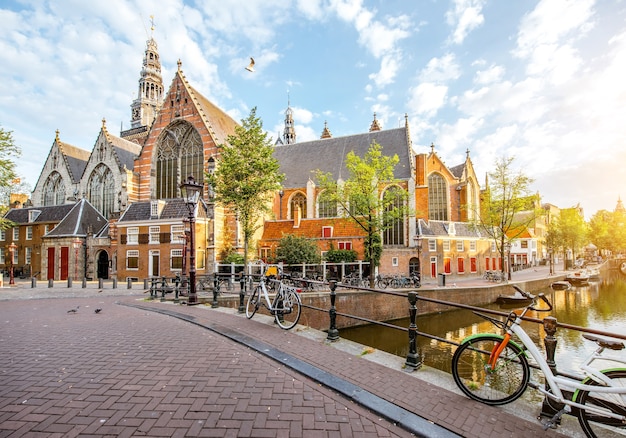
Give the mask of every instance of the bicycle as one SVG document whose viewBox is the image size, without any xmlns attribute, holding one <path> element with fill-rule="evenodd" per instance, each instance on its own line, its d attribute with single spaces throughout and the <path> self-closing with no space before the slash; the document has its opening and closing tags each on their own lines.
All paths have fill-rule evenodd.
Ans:
<svg viewBox="0 0 626 438">
<path fill-rule="evenodd" d="M 292 328 L 298 323 L 301 313 L 301 301 L 299 293 L 300 290 L 294 287 L 288 286 L 277 280 L 270 279 L 275 289 L 275 295 L 271 302 L 266 282 L 266 277 L 262 275 L 257 286 L 247 298 L 246 309 L 246 316 L 249 320 L 253 317 L 262 304 L 275 318 L 276 323 L 283 329 L 287 330 Z"/>
<path fill-rule="evenodd" d="M 513 284 L 516 290 L 533 301 L 518 315 L 512 311 L 504 321 L 476 312 L 480 316 L 502 329 L 503 334 L 485 333 L 472 335 L 463 340 L 452 357 L 452 373 L 456 383 L 463 393 L 470 398 L 489 405 L 502 405 L 520 398 L 529 385 L 545 396 L 557 413 L 543 425 L 545 430 L 558 424 L 562 415 L 567 414 L 576 416 L 582 429 L 588 437 L 595 438 L 626 436 L 626 368 L 615 368 L 600 370 L 590 366 L 594 361 L 600 360 L 626 364 L 626 360 L 611 356 L 602 356 L 605 349 L 618 351 L 625 348 L 622 342 L 583 333 L 584 338 L 597 343 L 598 347 L 580 366 L 582 376 L 573 377 L 554 374 L 538 348 L 520 324 L 524 316 L 530 310 L 544 312 L 552 310 L 552 305 L 543 293 L 534 297 Z M 528 355 L 532 357 L 545 378 L 545 385 L 531 380 Z M 568 399 L 563 393 L 573 391 L 572 398 Z M 540 300 L 548 307 L 537 308 Z M 515 334 L 519 342 L 510 338 Z"/>
</svg>

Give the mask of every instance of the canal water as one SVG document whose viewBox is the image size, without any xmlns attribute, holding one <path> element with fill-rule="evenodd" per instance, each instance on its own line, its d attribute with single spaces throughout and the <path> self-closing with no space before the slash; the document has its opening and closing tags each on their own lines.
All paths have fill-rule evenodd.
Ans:
<svg viewBox="0 0 626 438">
<path fill-rule="evenodd" d="M 587 286 L 574 287 L 566 291 L 555 291 L 550 288 L 533 293 L 543 292 L 554 305 L 552 312 L 528 312 L 528 316 L 541 319 L 547 316 L 554 316 L 558 322 L 615 333 L 626 335 L 626 277 L 617 271 L 610 271 L 603 274 L 600 280 L 592 282 Z M 488 332 L 499 332 L 495 326 L 468 310 L 455 310 L 448 312 L 418 317 L 417 322 L 418 331 L 458 343 L 470 334 Z M 408 355 L 408 335 L 405 331 L 373 325 L 339 330 L 341 337 L 403 357 Z M 557 339 L 556 362 L 558 369 L 562 371 L 573 371 L 595 348 L 596 344 L 583 338 L 579 331 L 558 328 L 556 335 Z M 424 364 L 449 373 L 451 358 L 457 346 L 418 335 L 418 348 Z M 524 328 L 542 350 L 545 333 L 541 324 L 525 322 Z M 502 308 L 494 303 L 485 308 L 507 312 L 512 308 Z M 403 327 L 408 327 L 410 321 L 406 318 L 392 322 Z"/>
</svg>

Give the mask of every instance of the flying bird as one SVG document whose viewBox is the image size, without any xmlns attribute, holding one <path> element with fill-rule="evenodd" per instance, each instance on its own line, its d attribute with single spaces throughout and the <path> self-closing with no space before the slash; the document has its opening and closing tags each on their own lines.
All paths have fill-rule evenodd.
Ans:
<svg viewBox="0 0 626 438">
<path fill-rule="evenodd" d="M 77 313 L 78 310 L 80 306 L 76 306 L 78 307 L 71 309 L 66 312 L 68 313 Z"/>
<path fill-rule="evenodd" d="M 97 314 L 99 314 L 102 310 L 101 308 L 97 308 L 93 311 Z"/>
<path fill-rule="evenodd" d="M 250 62 L 248 66 L 244 68 L 250 72 L 254 72 L 255 71 L 254 68 L 255 62 L 253 58 L 251 56 L 250 58 Z"/>
</svg>

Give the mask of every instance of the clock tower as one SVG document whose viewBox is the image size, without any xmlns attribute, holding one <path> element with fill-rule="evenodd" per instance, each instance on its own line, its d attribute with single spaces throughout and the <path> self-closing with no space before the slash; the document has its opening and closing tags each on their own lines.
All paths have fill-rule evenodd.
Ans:
<svg viewBox="0 0 626 438">
<path fill-rule="evenodd" d="M 163 97 L 163 84 L 161 72 L 161 66 L 156 41 L 151 37 L 147 42 L 139 83 L 137 98 L 131 103 L 131 129 L 138 128 L 144 126 L 149 128 L 155 119 L 157 112 L 161 105 Z"/>
</svg>

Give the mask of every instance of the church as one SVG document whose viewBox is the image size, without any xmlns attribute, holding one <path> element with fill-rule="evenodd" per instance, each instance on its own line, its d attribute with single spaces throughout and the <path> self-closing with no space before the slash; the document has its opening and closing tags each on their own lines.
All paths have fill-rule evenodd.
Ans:
<svg viewBox="0 0 626 438">
<path fill-rule="evenodd" d="M 91 150 L 62 141 L 62 133 L 57 132 L 29 202 L 22 207 L 10 210 L 6 217 L 17 223 L 14 228 L 0 237 L 6 239 L 0 253 L 0 266 L 11 265 L 41 280 L 116 278 L 122 281 L 176 275 L 188 264 L 188 213 L 180 192 L 180 183 L 192 174 L 199 183 L 219 164 L 218 145 L 226 143 L 238 123 L 206 98 L 186 80 L 181 61 L 168 89 L 163 84 L 160 58 L 156 41 L 151 37 L 147 42 L 140 74 L 137 98 L 131 103 L 131 127 L 114 136 L 104 119 Z M 318 140 L 297 143 L 292 109 L 288 106 L 285 115 L 285 131 L 275 146 L 275 155 L 285 176 L 283 188 L 274 195 L 273 215 L 266 218 L 255 240 L 256 257 L 266 258 L 272 254 L 283 234 L 299 234 L 315 240 L 322 254 L 330 248 L 354 249 L 363 260 L 363 232 L 322 199 L 315 181 L 315 170 L 330 172 L 338 180 L 346 177 L 345 156 L 350 150 L 362 156 L 373 142 L 380 144 L 385 155 L 397 155 L 400 161 L 395 170 L 395 180 L 380 191 L 404 191 L 407 195 L 409 213 L 384 232 L 380 272 L 408 274 L 409 270 L 420 269 L 435 276 L 440 272 L 452 274 L 478 273 L 483 269 L 489 246 L 467 223 L 479 209 L 480 189 L 468 150 L 464 163 L 448 168 L 431 145 L 430 151 L 416 153 L 411 139 L 408 116 L 403 127 L 384 130 L 375 114 L 367 132 L 333 138 L 327 122 Z M 208 186 L 204 182 L 195 217 L 195 249 L 197 275 L 210 274 L 216 270 L 221 247 L 229 246 L 242 251 L 236 218 L 214 203 Z M 11 254 L 5 253 L 9 241 L 16 246 Z"/>
</svg>

